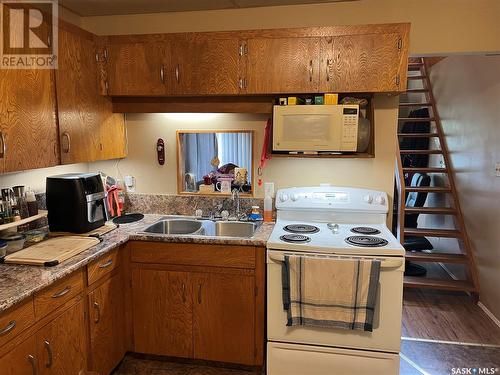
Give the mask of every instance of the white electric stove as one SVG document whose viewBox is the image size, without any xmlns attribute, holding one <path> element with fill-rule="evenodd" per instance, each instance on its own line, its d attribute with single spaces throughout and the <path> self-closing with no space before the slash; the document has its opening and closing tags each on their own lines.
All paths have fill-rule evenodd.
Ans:
<svg viewBox="0 0 500 375">
<path fill-rule="evenodd" d="M 385 225 L 388 212 L 388 201 L 386 193 L 372 190 L 329 186 L 280 189 L 276 196 L 277 222 L 267 243 L 267 375 L 298 375 L 357 374 L 364 373 L 389 375 L 399 373 L 399 351 L 400 347 L 404 258 L 404 249 Z M 381 266 L 373 332 L 299 326 L 286 327 L 287 318 L 282 302 L 281 266 L 285 254 L 321 257 L 351 257 L 376 258 L 381 261 Z"/>
</svg>

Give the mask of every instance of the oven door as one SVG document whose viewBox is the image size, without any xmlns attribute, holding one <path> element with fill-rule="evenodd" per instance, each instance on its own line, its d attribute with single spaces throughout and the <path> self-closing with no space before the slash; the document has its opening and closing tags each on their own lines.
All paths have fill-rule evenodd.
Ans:
<svg viewBox="0 0 500 375">
<path fill-rule="evenodd" d="M 282 303 L 282 285 L 281 274 L 282 262 L 284 251 L 267 250 L 267 322 L 268 340 L 273 341 L 357 349 L 383 351 L 387 352 L 398 353 L 400 349 L 402 306 L 404 257 L 375 257 L 382 260 L 376 307 L 374 317 L 373 332 L 368 332 L 330 328 L 322 328 L 302 326 L 286 327 L 287 315 Z"/>
</svg>

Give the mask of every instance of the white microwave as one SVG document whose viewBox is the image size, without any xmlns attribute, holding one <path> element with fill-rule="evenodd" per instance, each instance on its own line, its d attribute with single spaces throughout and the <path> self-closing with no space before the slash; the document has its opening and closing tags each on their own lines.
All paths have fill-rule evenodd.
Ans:
<svg viewBox="0 0 500 375">
<path fill-rule="evenodd" d="M 359 105 L 350 105 L 308 105 L 274 106 L 273 111 L 273 151 L 304 152 L 353 152 L 357 151 L 358 129 Z"/>
</svg>

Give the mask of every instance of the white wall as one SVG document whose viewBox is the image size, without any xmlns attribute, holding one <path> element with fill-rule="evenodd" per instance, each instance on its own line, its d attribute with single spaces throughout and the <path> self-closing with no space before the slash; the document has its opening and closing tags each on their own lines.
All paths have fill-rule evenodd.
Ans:
<svg viewBox="0 0 500 375">
<path fill-rule="evenodd" d="M 462 210 L 464 214 L 468 234 L 472 241 L 480 278 L 480 299 L 499 318 L 500 316 L 500 177 L 495 177 L 495 163 L 500 163 L 500 56 L 449 56 L 431 68 L 431 79 L 451 158 Z"/>
<path fill-rule="evenodd" d="M 256 168 L 260 159 L 266 116 L 260 115 L 230 114 L 126 114 L 126 121 L 129 143 L 129 156 L 118 163 L 114 161 L 90 163 L 90 169 L 101 170 L 118 177 L 128 174 L 134 175 L 137 180 L 137 192 L 144 193 L 177 194 L 176 177 L 176 130 L 187 129 L 251 129 L 256 131 L 256 142 L 254 162 Z M 262 177 L 264 181 L 274 181 L 277 187 L 315 185 L 324 182 L 340 185 L 374 188 L 385 191 L 392 197 L 393 189 L 394 160 L 396 141 L 397 106 L 398 100 L 397 96 L 378 95 L 374 101 L 375 111 L 375 159 L 328 159 L 274 158 L 269 161 Z M 163 138 L 166 143 L 166 163 L 163 167 L 157 164 L 155 147 L 157 138 Z M 256 196 L 263 197 L 262 189 L 257 189 Z"/>
<path fill-rule="evenodd" d="M 158 13 L 135 15 L 88 17 L 83 18 L 81 26 L 100 35 L 112 34 L 159 33 L 232 30 L 274 28 L 365 24 L 411 22 L 410 43 L 410 54 L 438 54 L 500 51 L 500 29 L 498 18 L 500 11 L 500 1 L 496 0 L 359 0 L 361 1 L 317 4 L 190 12 Z"/>
<path fill-rule="evenodd" d="M 75 164 L 45 168 L 12 173 L 4 174 L 0 174 L 0 188 L 22 185 L 32 188 L 36 193 L 45 192 L 45 180 L 48 176 L 67 173 L 88 172 L 89 168 L 88 163 L 83 163 L 79 164 Z"/>
</svg>

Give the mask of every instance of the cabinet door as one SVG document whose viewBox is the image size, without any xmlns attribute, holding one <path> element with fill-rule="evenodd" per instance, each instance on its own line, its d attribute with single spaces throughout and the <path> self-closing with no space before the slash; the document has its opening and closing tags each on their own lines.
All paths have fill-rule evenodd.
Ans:
<svg viewBox="0 0 500 375">
<path fill-rule="evenodd" d="M 100 119 L 97 109 L 100 98 L 98 91 L 96 59 L 95 55 L 96 51 L 94 43 L 90 36 L 75 33 L 59 28 L 59 66 L 56 73 L 59 125 L 61 140 L 61 160 L 63 164 L 77 163 L 98 160 L 100 155 L 99 135 Z"/>
<path fill-rule="evenodd" d="M 89 321 L 90 329 L 91 369 L 102 375 L 110 374 L 113 369 L 121 360 L 125 353 L 124 338 L 125 324 L 123 291 L 121 274 L 117 274 L 105 282 L 88 295 L 88 299 L 90 315 Z"/>
<path fill-rule="evenodd" d="M 36 356 L 36 350 L 35 337 L 31 336 L 20 344 L 7 354 L 0 358 L 0 374 L 5 375 L 32 375 L 37 373 L 38 364 L 38 360 Z"/>
<path fill-rule="evenodd" d="M 255 319 L 255 285 L 253 275 L 208 273 L 204 274 L 196 274 L 193 281 L 194 313 L 194 358 L 251 365 L 255 363 L 255 339 L 254 335 Z"/>
<path fill-rule="evenodd" d="M 55 95 L 53 71 L 45 69 L 24 70 L 20 69 L 0 69 L 0 128 L 3 142 L 0 146 L 0 157 L 3 161 L 3 172 L 9 172 L 53 166 L 59 164 L 58 138 L 55 108 Z"/>
<path fill-rule="evenodd" d="M 260 38 L 248 40 L 247 65 L 247 93 L 263 94 L 276 93 L 311 93 L 318 91 L 319 73 L 319 60 L 320 38 Z"/>
<path fill-rule="evenodd" d="M 135 351 L 143 353 L 190 358 L 193 354 L 192 337 L 192 300 L 189 273 L 142 269 L 133 269 L 132 278 L 134 329 Z"/>
<path fill-rule="evenodd" d="M 106 98 L 102 96 L 98 114 L 100 121 L 99 133 L 100 139 L 100 147 L 99 160 L 104 160 L 122 158 L 127 157 L 127 139 L 126 128 L 124 120 L 124 115 L 120 113 L 112 113 L 112 103 Z"/>
<path fill-rule="evenodd" d="M 172 67 L 171 76 L 173 93 L 177 95 L 208 95 L 213 94 L 222 95 L 239 94 L 239 80 L 242 76 L 239 51 L 239 39 L 211 39 L 201 38 L 195 35 L 178 38 L 172 41 Z"/>
<path fill-rule="evenodd" d="M 86 340 L 86 331 L 84 307 L 84 301 L 80 300 L 79 302 L 52 321 L 36 333 L 36 341 L 39 360 L 39 374 L 61 375 L 85 373 L 87 369 Z"/>
<path fill-rule="evenodd" d="M 400 36 L 396 34 L 369 34 L 367 35 L 353 35 L 341 36 L 328 39 L 323 42 L 322 75 L 320 91 L 347 92 L 390 92 L 399 90 L 399 84 L 397 78 L 399 71 L 401 52 L 399 45 Z"/>
<path fill-rule="evenodd" d="M 165 95 L 166 91 L 168 52 L 167 45 L 163 43 L 120 43 L 110 44 L 106 47 L 107 57 L 108 95 L 143 96 Z"/>
</svg>

